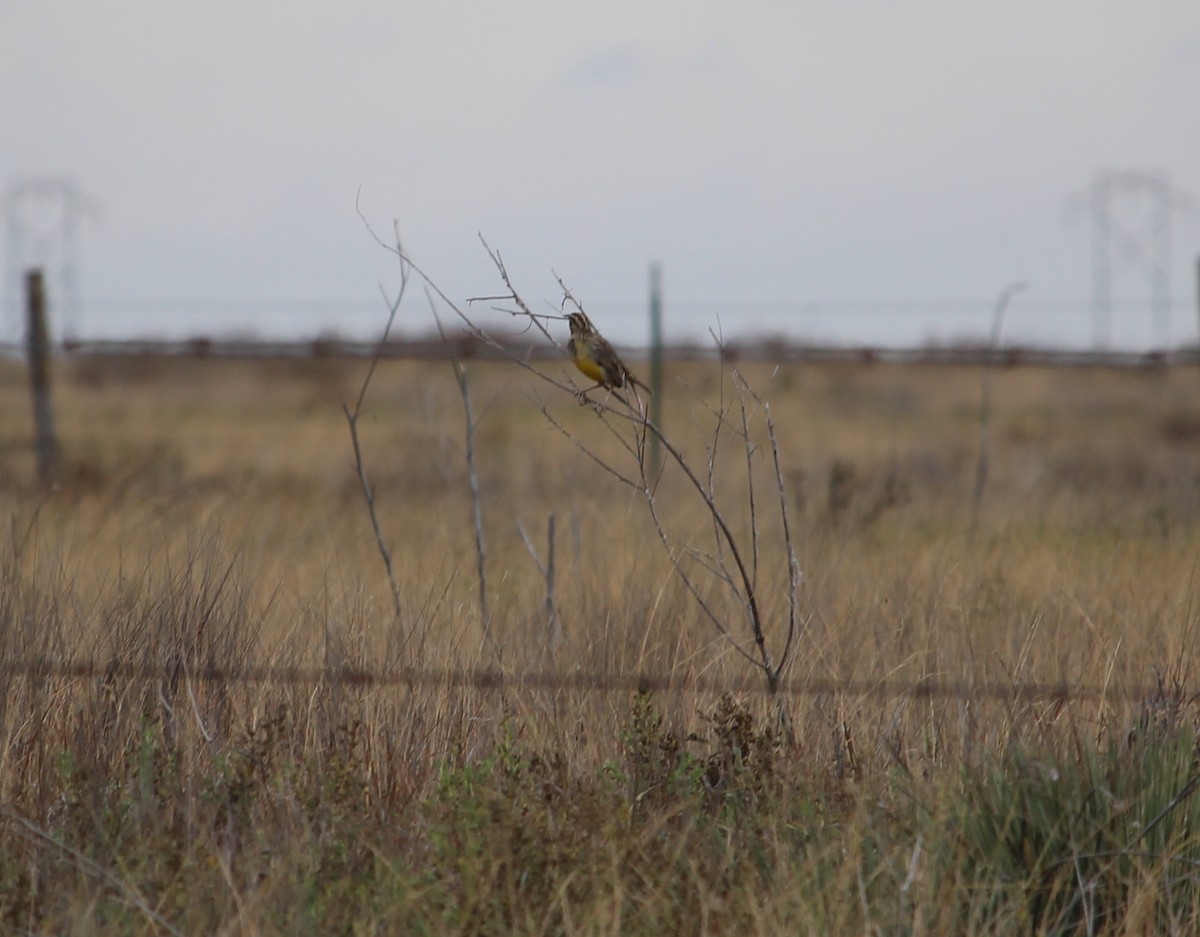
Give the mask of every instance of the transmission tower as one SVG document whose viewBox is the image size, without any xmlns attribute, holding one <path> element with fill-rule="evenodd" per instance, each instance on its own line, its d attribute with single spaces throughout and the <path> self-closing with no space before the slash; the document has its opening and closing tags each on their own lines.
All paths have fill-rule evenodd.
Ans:
<svg viewBox="0 0 1200 937">
<path fill-rule="evenodd" d="M 52 319 L 61 322 L 61 334 L 68 338 L 76 336 L 80 307 L 79 274 L 79 224 L 85 215 L 99 213 L 96 204 L 83 194 L 76 181 L 66 175 L 23 178 L 9 182 L 1 208 L 5 219 L 4 307 L 7 334 L 14 337 L 20 333 L 21 311 L 20 285 L 25 271 L 33 267 L 42 268 L 55 314 Z"/>
<path fill-rule="evenodd" d="M 1171 310 L 1170 287 L 1170 210 L 1186 206 L 1187 198 L 1171 186 L 1165 172 L 1102 172 L 1093 181 L 1082 201 L 1082 207 L 1090 213 L 1091 224 L 1093 343 L 1097 348 L 1107 348 L 1111 342 L 1114 282 L 1129 270 L 1139 274 L 1149 284 L 1150 304 L 1157 343 L 1164 348 L 1169 344 Z"/>
</svg>

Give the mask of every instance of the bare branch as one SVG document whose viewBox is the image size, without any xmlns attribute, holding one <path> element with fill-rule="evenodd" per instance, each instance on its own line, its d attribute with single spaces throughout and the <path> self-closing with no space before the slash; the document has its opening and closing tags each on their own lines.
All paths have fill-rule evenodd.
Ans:
<svg viewBox="0 0 1200 937">
<path fill-rule="evenodd" d="M 680 468 L 713 517 L 736 565 L 748 606 L 750 622 L 764 667 L 769 674 L 773 669 L 771 656 L 766 646 L 756 593 L 736 540 L 722 512 L 711 495 L 697 476 L 679 449 L 652 423 L 647 420 L 647 425 L 659 440 L 660 444 Z"/>
<path fill-rule="evenodd" d="M 654 435 L 674 462 L 682 470 L 690 485 L 700 497 L 714 522 L 718 544 L 724 544 L 734 562 L 748 620 L 762 660 L 754 662 L 763 669 L 773 681 L 775 668 L 772 657 L 767 646 L 755 588 L 737 542 L 725 517 L 716 502 L 714 494 L 699 477 L 679 448 L 648 418 L 642 417 L 638 422 L 644 426 L 646 432 Z M 678 562 L 678 558 L 654 508 L 654 495 L 647 474 L 647 462 L 643 458 L 638 462 L 641 482 L 632 486 L 641 491 L 651 509 L 662 540 L 678 573 L 685 579 L 685 574 Z M 620 419 L 634 420 L 633 415 L 609 409 L 607 413 Z M 610 473 L 620 475 L 603 460 L 593 456 L 594 460 Z M 701 596 L 689 585 L 689 590 L 699 602 Z M 716 618 L 706 605 L 706 613 L 711 618 Z M 571 439 L 571 434 L 559 426 L 560 430 Z M 728 634 L 727 629 L 720 625 L 723 634 Z M 550 416 L 543 407 L 543 413 Z"/>
<path fill-rule="evenodd" d="M 539 410 L 549 423 L 576 446 L 580 451 L 605 471 L 622 483 L 636 490 L 641 490 L 642 485 L 624 475 L 582 443 L 554 417 L 540 400 L 532 396 L 529 398 L 537 405 Z"/>
<path fill-rule="evenodd" d="M 387 342 L 397 314 L 406 291 L 409 277 L 409 269 L 401 254 L 400 267 L 401 282 L 399 290 L 394 301 L 389 302 L 384 287 L 380 284 L 380 292 L 389 308 L 389 314 L 383 331 L 371 360 L 353 410 L 355 420 L 359 416 L 366 392 Z M 397 230 L 397 244 L 399 244 L 399 235 Z"/>
<path fill-rule="evenodd" d="M 735 369 L 735 377 L 758 404 L 764 413 L 771 450 L 782 526 L 782 532 L 789 570 L 789 620 L 784 646 L 779 658 L 775 673 L 777 680 L 787 665 L 798 630 L 799 610 L 799 591 L 803 576 L 796 553 L 790 525 L 786 494 L 775 427 L 769 406 Z"/>
<path fill-rule="evenodd" d="M 476 423 L 473 413 L 467 372 L 457 357 L 451 357 L 451 364 L 463 405 L 465 429 L 465 457 L 471 501 L 477 564 L 477 572 L 481 632 L 484 642 L 490 641 L 490 615 L 487 597 L 486 572 L 486 556 L 480 491 L 475 460 L 474 438 Z M 446 337 L 433 295 L 426 287 L 426 294 L 438 332 L 445 342 Z"/>
<path fill-rule="evenodd" d="M 749 422 L 744 393 L 739 393 L 739 407 L 742 419 L 744 452 L 746 464 L 747 490 L 752 560 L 752 580 L 757 586 L 759 546 L 759 538 L 755 498 L 755 488 L 753 474 L 753 460 L 754 448 L 750 437 Z M 735 368 L 734 375 L 744 386 L 744 381 Z"/>
<path fill-rule="evenodd" d="M 374 490 L 367 475 L 358 432 L 358 423 L 367 391 L 389 336 L 409 283 L 411 267 L 402 251 L 398 225 L 394 225 L 395 247 L 389 247 L 374 231 L 363 215 L 356 195 L 356 209 L 366 228 L 377 242 L 396 255 L 399 260 L 401 283 L 395 299 L 388 303 L 388 318 L 360 389 L 353 409 L 343 404 L 343 411 L 346 417 L 351 438 L 357 476 L 364 498 L 376 543 L 385 567 L 392 593 L 396 620 L 400 619 L 402 612 L 401 593 L 394 569 L 391 553 L 383 537 L 376 507 Z M 386 292 L 381 284 L 380 289 L 387 303 Z"/>
<path fill-rule="evenodd" d="M 376 508 L 374 490 L 367 475 L 358 434 L 358 416 L 343 403 L 343 411 L 348 422 L 355 462 L 356 472 L 364 498 L 378 549 L 382 558 L 391 587 L 394 603 L 394 609 L 397 619 L 401 616 L 402 610 L 400 589 L 395 575 L 391 553 L 383 537 Z"/>
<path fill-rule="evenodd" d="M 645 496 L 649 512 L 660 540 L 677 574 L 682 582 L 721 637 L 752 665 L 763 670 L 763 664 L 741 645 L 702 595 L 682 565 L 680 553 L 675 549 L 658 513 L 654 497 L 648 486 L 643 486 L 642 491 Z"/>
<path fill-rule="evenodd" d="M 744 609 L 748 611 L 745 600 L 728 569 L 722 562 L 697 548 L 693 547 L 685 547 L 683 552 L 701 566 L 716 580 L 725 584 Z"/>
<path fill-rule="evenodd" d="M 544 605 L 549 633 L 549 638 L 551 649 L 561 638 L 561 624 L 554 601 L 555 578 L 555 545 L 556 519 L 552 512 L 547 519 L 547 560 L 543 563 L 521 521 L 517 520 L 518 533 L 536 567 L 542 575 L 545 582 L 545 598 Z"/>
<path fill-rule="evenodd" d="M 560 348 L 559 344 L 541 322 L 541 317 L 534 313 L 518 292 L 514 286 L 498 250 L 493 250 L 480 233 L 479 239 L 496 268 L 504 284 L 509 290 L 507 298 L 512 300 L 518 307 L 521 313 L 529 317 L 530 321 L 541 331 L 544 336 L 555 348 Z"/>
</svg>

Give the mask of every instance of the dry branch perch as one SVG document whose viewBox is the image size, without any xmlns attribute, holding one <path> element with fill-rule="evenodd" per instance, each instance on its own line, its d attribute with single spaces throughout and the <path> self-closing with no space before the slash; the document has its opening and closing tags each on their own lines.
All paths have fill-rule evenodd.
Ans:
<svg viewBox="0 0 1200 937">
<path fill-rule="evenodd" d="M 741 376 L 735 374 L 740 401 L 742 438 L 747 477 L 747 493 L 752 528 L 748 544 L 734 534 L 725 509 L 718 503 L 714 485 L 721 427 L 729 419 L 724 409 L 719 412 L 703 478 L 677 445 L 649 417 L 643 407 L 635 407 L 618 389 L 636 383 L 624 368 L 618 380 L 607 380 L 609 393 L 601 400 L 592 400 L 593 411 L 635 464 L 636 474 L 625 471 L 584 444 L 538 400 L 537 405 L 549 423 L 611 475 L 640 492 L 664 548 L 677 574 L 718 634 L 745 659 L 762 672 L 779 708 L 780 723 L 790 734 L 790 725 L 780 692 L 780 679 L 790 660 L 798 630 L 798 594 L 799 572 L 787 511 L 778 447 L 768 407 Z M 755 447 L 749 437 L 748 399 L 765 413 L 781 512 L 790 586 L 788 622 L 779 654 L 773 653 L 758 594 L 758 568 L 760 531 L 753 473 Z M 656 499 L 656 490 L 663 468 L 651 466 L 649 440 L 680 470 L 691 491 L 699 498 L 712 523 L 715 553 L 696 557 L 687 546 L 677 543 L 665 528 Z M 398 246 L 389 246 L 371 231 L 378 243 L 399 257 L 404 267 L 422 279 L 433 296 L 445 303 L 463 323 L 468 333 L 559 391 L 577 396 L 582 392 L 573 383 L 553 377 L 488 334 L 425 273 Z M 741 639 L 705 597 L 682 562 L 690 555 L 699 560 L 700 568 L 724 585 L 742 609 L 748 634 Z M 507 292 L 502 295 L 477 298 L 510 303 L 514 308 L 503 311 L 528 318 L 555 347 L 560 347 L 514 285 L 500 254 L 480 238 Z M 588 322 L 582 305 L 558 277 L 563 296 L 561 308 L 573 308 L 580 322 Z M 481 606 L 484 606 L 481 525 L 476 507 L 477 552 L 480 560 Z M 456 362 L 455 375 L 467 406 L 468 438 L 473 427 L 463 374 Z"/>
</svg>

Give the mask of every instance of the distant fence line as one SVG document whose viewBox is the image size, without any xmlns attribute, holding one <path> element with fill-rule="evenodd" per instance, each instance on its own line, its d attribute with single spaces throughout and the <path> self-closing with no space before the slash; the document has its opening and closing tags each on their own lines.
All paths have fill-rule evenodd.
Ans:
<svg viewBox="0 0 1200 937">
<path fill-rule="evenodd" d="M 888 347 L 797 344 L 774 340 L 730 342 L 719 349 L 697 344 L 670 345 L 664 350 L 668 360 L 735 360 L 798 363 L 892 363 L 1066 367 L 1157 368 L 1200 364 L 1200 347 L 1164 351 L 1060 350 L 1013 345 L 996 348 L 970 344 L 900 348 Z M 292 359 L 369 358 L 377 352 L 386 359 L 437 360 L 462 359 L 505 360 L 509 353 L 526 360 L 551 360 L 564 353 L 552 347 L 508 341 L 501 350 L 468 336 L 450 340 L 398 340 L 385 343 L 324 338 L 304 341 L 229 340 L 202 338 L 166 341 L 136 340 L 70 340 L 53 343 L 51 350 L 56 357 L 81 358 L 182 357 L 196 359 Z M 0 357 L 19 358 L 26 348 L 20 343 L 0 343 Z"/>
<path fill-rule="evenodd" d="M 573 690 L 599 692 L 716 694 L 725 692 L 762 695 L 768 692 L 764 680 L 750 677 L 724 679 L 692 678 L 669 674 L 612 674 L 541 671 L 509 673 L 489 668 L 458 669 L 401 667 L 381 673 L 352 667 L 329 668 L 275 667 L 271 666 L 219 667 L 165 666 L 93 661 L 68 662 L 36 660 L 0 663 L 0 675 L 6 677 L 142 681 L 175 681 L 186 679 L 202 683 L 316 686 L 322 684 L 365 688 L 412 687 L 446 687 L 488 690 Z M 1127 701 L 1138 702 L 1169 697 L 1180 704 L 1200 701 L 1200 694 L 1184 694 L 1181 689 L 1147 685 L 1099 685 L 1038 682 L 1011 682 L 980 684 L 963 680 L 923 679 L 919 681 L 814 678 L 782 682 L 779 693 L 793 697 L 844 695 L 888 699 L 954 699 L 1065 704 L 1073 702 Z"/>
</svg>

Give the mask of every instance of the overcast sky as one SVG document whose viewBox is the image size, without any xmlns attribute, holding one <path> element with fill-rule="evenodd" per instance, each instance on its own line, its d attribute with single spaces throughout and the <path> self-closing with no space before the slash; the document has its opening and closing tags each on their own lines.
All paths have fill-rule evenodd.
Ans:
<svg viewBox="0 0 1200 937">
<path fill-rule="evenodd" d="M 495 290 L 495 278 L 476 234 L 500 249 L 530 301 L 556 300 L 552 269 L 563 276 L 599 320 L 608 314 L 615 330 L 633 328 L 652 259 L 663 263 L 669 321 L 720 314 L 726 327 L 754 323 L 757 308 L 770 329 L 803 328 L 804 310 L 870 338 L 881 326 L 862 308 L 919 310 L 925 301 L 975 300 L 977 312 L 1014 279 L 1032 284 L 1012 310 L 1012 321 L 1085 309 L 1091 281 L 1088 215 L 1067 207 L 1101 171 L 1160 171 L 1193 199 L 1200 191 L 1200 4 L 1193 0 L 1114 3 L 1097 0 L 766 2 L 461 3 L 162 2 L 11 0 L 0 5 L 0 182 L 68 175 L 98 207 L 80 226 L 81 332 L 337 330 L 366 334 L 382 317 L 379 283 L 395 284 L 394 265 L 363 229 L 354 202 L 385 235 L 396 219 L 410 253 L 456 298 Z M 1173 341 L 1194 341 L 1198 215 L 1176 212 L 1172 228 Z M 27 200 L 22 251 L 52 250 L 56 235 L 36 230 L 54 211 Z M 1114 291 L 1139 300 L 1148 294 L 1145 277 L 1125 269 Z M 1138 335 L 1117 324 L 1117 337 L 1147 341 L 1148 318 L 1139 311 Z M 428 313 L 414 303 L 407 320 L 424 328 Z M 1135 219 L 1143 205 L 1118 206 Z"/>
</svg>

